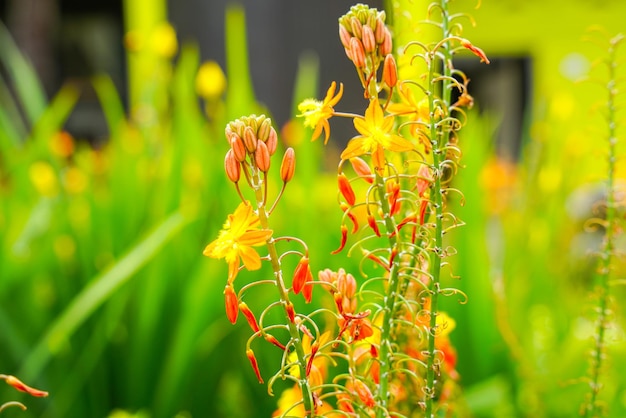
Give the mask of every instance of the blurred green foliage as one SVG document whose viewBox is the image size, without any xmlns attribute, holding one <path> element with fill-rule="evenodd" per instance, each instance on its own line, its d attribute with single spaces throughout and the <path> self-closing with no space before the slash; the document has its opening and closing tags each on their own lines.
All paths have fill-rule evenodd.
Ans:
<svg viewBox="0 0 626 418">
<path fill-rule="evenodd" d="M 109 139 L 100 149 L 70 137 L 62 128 L 78 99 L 78 90 L 69 82 L 48 102 L 32 68 L 15 47 L 5 29 L 0 27 L 0 56 L 7 78 L 0 80 L 0 372 L 15 374 L 31 384 L 51 392 L 48 399 L 27 399 L 4 388 L 0 396 L 25 402 L 29 411 L 7 410 L 6 417 L 190 417 L 214 416 L 234 418 L 271 415 L 277 399 L 269 397 L 250 371 L 243 348 L 249 331 L 243 323 L 231 327 L 224 315 L 222 293 L 226 275 L 225 265 L 203 258 L 200 252 L 238 202 L 222 171 L 227 146 L 222 129 L 227 121 L 243 114 L 267 112 L 254 99 L 245 44 L 245 15 L 236 6 L 227 12 L 227 89 L 224 102 L 200 104 L 195 88 L 200 56 L 195 46 L 182 46 L 175 60 L 168 56 L 146 56 L 138 71 L 155 68 L 154 77 L 131 76 L 133 96 L 128 112 L 106 74 L 92 80 L 109 127 Z M 451 233 L 450 241 L 458 250 L 450 270 L 462 279 L 448 279 L 470 296 L 466 305 L 451 297 L 443 307 L 458 321 L 453 336 L 465 397 L 458 409 L 476 417 L 575 417 L 588 389 L 580 380 L 587 371 L 593 319 L 593 262 L 586 253 L 598 243 L 598 235 L 583 228 L 602 192 L 604 127 L 600 116 L 586 116 L 585 125 L 594 127 L 586 135 L 564 118 L 562 102 L 530 116 L 528 133 L 520 161 L 503 161 L 495 155 L 493 141 L 498 116 L 472 114 L 460 140 L 465 168 L 460 171 L 456 185 L 465 195 L 454 210 L 467 224 Z M 340 211 L 327 190 L 335 190 L 334 176 L 324 173 L 321 144 L 308 142 L 296 121 L 290 139 L 298 157 L 297 173 L 274 217 L 285 221 L 281 233 L 296 235 L 310 243 L 313 270 L 342 267 L 356 271 L 355 260 L 344 261 L 328 255 L 338 245 Z M 615 326 L 610 332 L 602 397 L 612 417 L 626 416 L 626 378 L 618 368 L 624 358 L 623 312 L 615 308 Z M 315 59 L 304 56 L 293 101 L 317 95 Z M 574 102 L 580 107 L 602 98 L 602 89 L 585 89 L 585 100 Z M 269 350 L 259 350 L 260 369 L 274 367 L 276 360 Z M 135 35 L 150 36 L 140 24 Z M 616 300 L 623 300 L 623 291 L 615 289 Z M 154 20 L 164 20 L 164 14 L 154 13 Z"/>
</svg>

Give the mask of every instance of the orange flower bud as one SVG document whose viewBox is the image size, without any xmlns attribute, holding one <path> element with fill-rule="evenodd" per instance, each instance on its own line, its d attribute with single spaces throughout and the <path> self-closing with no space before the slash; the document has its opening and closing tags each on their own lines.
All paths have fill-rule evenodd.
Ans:
<svg viewBox="0 0 626 418">
<path fill-rule="evenodd" d="M 276 339 L 273 335 L 269 334 L 265 334 L 264 336 L 265 340 L 276 346 L 282 350 L 286 350 L 286 347 Z"/>
<path fill-rule="evenodd" d="M 278 139 L 276 130 L 272 127 L 270 127 L 269 134 L 267 139 L 266 142 L 270 155 L 274 155 L 276 151 L 277 147 Z"/>
<path fill-rule="evenodd" d="M 354 157 L 349 160 L 351 164 L 353 169 L 357 175 L 368 183 L 372 184 L 374 180 L 373 177 L 372 172 L 368 164 L 364 160 L 359 157 Z"/>
<path fill-rule="evenodd" d="M 419 209 L 420 217 L 420 225 L 424 225 L 426 210 L 428 206 L 428 200 L 424 199 L 423 199 L 420 204 L 420 211 Z"/>
<path fill-rule="evenodd" d="M 375 31 L 374 31 L 376 43 L 380 44 L 384 41 L 385 35 L 385 31 L 386 27 L 383 21 L 379 16 L 376 20 Z"/>
<path fill-rule="evenodd" d="M 479 48 L 474 46 L 470 41 L 466 39 L 462 39 L 461 41 L 461 45 L 466 48 L 468 49 L 477 56 L 479 57 L 481 62 L 485 62 L 487 64 L 491 63 L 490 62 L 483 50 Z"/>
<path fill-rule="evenodd" d="M 225 297 L 225 301 L 226 313 L 229 320 L 232 324 L 235 324 L 237 320 L 239 310 L 238 305 L 238 298 L 236 294 L 232 285 L 228 284 L 225 288 L 224 293 Z"/>
<path fill-rule="evenodd" d="M 371 53 L 375 51 L 376 46 L 376 42 L 374 33 L 371 27 L 367 25 L 362 25 L 362 34 L 361 38 L 363 45 L 365 53 Z"/>
<path fill-rule="evenodd" d="M 360 380 L 354 379 L 353 383 L 353 387 L 357 395 L 362 402 L 368 407 L 373 408 L 375 404 L 374 396 L 369 388 L 365 383 Z"/>
<path fill-rule="evenodd" d="M 310 281 L 307 281 L 304 286 L 302 290 L 302 294 L 304 298 L 306 303 L 310 303 L 312 301 L 312 297 L 313 285 Z"/>
<path fill-rule="evenodd" d="M 379 50 L 379 54 L 382 56 L 386 56 L 392 52 L 392 37 L 390 32 L 388 28 L 385 28 L 385 33 L 383 41 L 380 45 Z"/>
<path fill-rule="evenodd" d="M 310 373 L 314 358 L 319 348 L 319 341 L 317 340 L 312 344 L 311 349 L 311 353 L 307 363 L 306 370 L 306 376 L 308 377 Z"/>
<path fill-rule="evenodd" d="M 418 176 L 416 184 L 417 189 L 419 197 L 423 197 L 424 194 L 428 189 L 433 181 L 433 177 L 431 173 L 431 169 L 426 165 L 421 165 L 419 169 L 417 174 Z"/>
<path fill-rule="evenodd" d="M 353 223 L 353 227 L 352 232 L 353 234 L 357 232 L 359 228 L 359 225 L 358 220 L 352 211 L 350 211 L 350 206 L 345 203 L 346 202 L 342 202 L 341 201 L 340 206 L 341 209 L 352 222 Z"/>
<path fill-rule="evenodd" d="M 343 297 L 340 292 L 335 292 L 333 295 L 334 301 L 336 305 L 338 313 L 342 316 L 344 314 Z"/>
<path fill-rule="evenodd" d="M 264 118 L 260 124 L 257 131 L 257 136 L 258 140 L 265 142 L 266 142 L 269 137 L 271 127 L 271 119 L 269 118 Z"/>
<path fill-rule="evenodd" d="M 348 204 L 351 206 L 355 204 L 356 199 L 355 194 L 352 188 L 348 179 L 343 172 L 338 175 L 338 186 L 339 190 Z"/>
<path fill-rule="evenodd" d="M 0 375 L 0 378 L 5 379 L 6 383 L 14 388 L 19 391 L 24 392 L 32 396 L 37 397 L 48 397 L 48 392 L 33 388 L 25 384 L 16 377 L 11 375 Z"/>
<path fill-rule="evenodd" d="M 233 149 L 229 149 L 226 154 L 224 163 L 225 167 L 226 174 L 230 181 L 236 183 L 240 180 L 241 167 L 240 163 L 236 158 Z"/>
<path fill-rule="evenodd" d="M 337 276 L 337 283 L 336 285 L 338 290 L 342 295 L 346 297 L 351 298 L 356 294 L 356 288 L 357 284 L 354 276 L 348 273 L 346 275 L 345 271 L 341 271 Z"/>
<path fill-rule="evenodd" d="M 257 147 L 255 153 L 255 161 L 256 165 L 262 172 L 266 172 L 269 170 L 271 161 L 271 156 L 267 146 L 264 142 L 258 140 Z"/>
<path fill-rule="evenodd" d="M 388 201 L 390 206 L 390 215 L 393 216 L 399 212 L 400 208 L 400 202 L 399 198 L 400 194 L 400 187 L 399 183 L 395 181 L 387 182 Z"/>
<path fill-rule="evenodd" d="M 379 383 L 380 385 L 380 364 L 379 362 L 374 360 L 371 364 L 369 371 L 370 376 L 371 376 L 374 383 L 378 385 Z"/>
<path fill-rule="evenodd" d="M 290 181 L 293 177 L 295 172 L 295 151 L 290 146 L 285 152 L 282 162 L 280 170 L 280 175 L 282 180 L 286 183 Z"/>
<path fill-rule="evenodd" d="M 312 275 L 309 262 L 309 257 L 303 256 L 296 267 L 293 278 L 292 285 L 293 290 L 295 294 L 299 294 L 306 283 Z"/>
<path fill-rule="evenodd" d="M 395 87 L 398 81 L 397 66 L 394 58 L 392 54 L 387 54 L 384 61 L 383 65 L 382 76 L 382 80 L 391 88 Z"/>
<path fill-rule="evenodd" d="M 353 16 L 350 20 L 351 29 L 353 36 L 358 37 L 356 38 L 361 38 L 362 34 L 362 25 L 360 21 L 357 17 Z"/>
<path fill-rule="evenodd" d="M 350 57 L 357 68 L 361 68 L 365 67 L 365 53 L 363 45 L 361 41 L 357 37 L 352 37 L 350 43 Z"/>
<path fill-rule="evenodd" d="M 246 158 L 247 154 L 245 145 L 242 138 L 238 135 L 233 133 L 229 140 L 230 145 L 235 157 L 239 162 L 243 162 Z"/>
<path fill-rule="evenodd" d="M 377 222 L 373 214 L 369 214 L 367 218 L 368 224 L 372 229 L 376 236 L 380 237 L 381 236 L 380 231 L 378 227 Z"/>
<path fill-rule="evenodd" d="M 386 164 L 386 161 L 384 153 L 384 149 L 382 146 L 378 146 L 374 151 L 372 154 L 372 159 L 374 166 L 374 168 L 378 174 L 382 175 L 383 172 Z"/>
<path fill-rule="evenodd" d="M 348 228 L 344 225 L 342 225 L 341 228 L 341 240 L 339 248 L 331 252 L 331 254 L 336 254 L 342 251 L 347 241 L 348 232 Z"/>
<path fill-rule="evenodd" d="M 251 126 L 246 126 L 244 129 L 243 134 L 243 138 L 242 136 L 247 151 L 251 153 L 255 151 L 257 147 L 257 143 L 258 141 L 256 135 L 254 131 Z"/>
<path fill-rule="evenodd" d="M 370 347 L 370 355 L 374 358 L 378 358 L 378 349 L 375 344 L 371 344 Z"/>
<path fill-rule="evenodd" d="M 341 24 L 339 26 L 339 33 L 341 42 L 345 49 L 348 49 L 350 44 L 350 40 L 351 36 L 346 27 Z"/>
<path fill-rule="evenodd" d="M 330 269 L 326 268 L 318 273 L 318 279 L 324 283 L 333 284 L 333 283 L 335 279 L 336 273 L 333 273 Z M 332 289 L 331 292 L 333 291 Z"/>
<path fill-rule="evenodd" d="M 253 369 L 258 380 L 260 384 L 264 383 L 263 379 L 262 379 L 256 358 L 253 351 L 250 349 L 246 349 L 246 354 L 250 362 Z"/>
<path fill-rule="evenodd" d="M 287 302 L 286 306 L 285 307 L 289 320 L 291 323 L 295 323 L 295 310 L 293 305 L 291 302 Z"/>
<path fill-rule="evenodd" d="M 245 317 L 254 333 L 260 331 L 260 328 L 256 319 L 254 315 L 245 302 L 241 302 L 240 304 L 239 302 L 239 309 Z"/>
</svg>

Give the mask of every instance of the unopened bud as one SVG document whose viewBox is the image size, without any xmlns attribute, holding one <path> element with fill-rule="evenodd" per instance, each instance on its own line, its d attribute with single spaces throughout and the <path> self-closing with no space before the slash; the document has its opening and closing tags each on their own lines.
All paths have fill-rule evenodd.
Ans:
<svg viewBox="0 0 626 418">
<path fill-rule="evenodd" d="M 250 349 L 246 349 L 246 354 L 250 362 L 253 369 L 258 380 L 260 384 L 264 383 L 263 379 L 262 379 L 256 358 L 253 351 Z"/>
<path fill-rule="evenodd" d="M 377 43 L 380 44 L 384 41 L 385 35 L 385 31 L 386 27 L 383 20 L 379 17 L 376 20 L 376 24 L 374 30 L 375 38 Z"/>
<path fill-rule="evenodd" d="M 230 181 L 237 183 L 240 178 L 241 169 L 240 162 L 236 158 L 232 148 L 226 154 L 224 163 L 225 167 L 226 174 Z"/>
<path fill-rule="evenodd" d="M 242 136 L 246 149 L 251 153 L 255 152 L 255 151 L 257 147 L 257 142 L 258 142 L 254 129 L 250 126 L 246 126 L 243 132 L 243 136 Z"/>
<path fill-rule="evenodd" d="M 339 33 L 341 42 L 345 49 L 349 48 L 351 35 L 350 34 L 346 28 L 346 27 L 341 24 L 339 26 Z"/>
<path fill-rule="evenodd" d="M 350 43 L 350 56 L 354 64 L 357 68 L 361 68 L 365 67 L 365 58 L 366 60 L 364 48 L 362 43 L 357 37 L 352 37 Z"/>
<path fill-rule="evenodd" d="M 372 172 L 367 162 L 362 159 L 358 157 L 354 157 L 349 160 L 354 170 L 357 175 L 368 183 L 372 184 L 374 180 Z"/>
<path fill-rule="evenodd" d="M 284 183 L 288 182 L 293 178 L 295 171 L 295 151 L 290 146 L 285 152 L 282 162 L 280 170 L 280 176 Z"/>
<path fill-rule="evenodd" d="M 254 315 L 245 302 L 241 302 L 240 304 L 239 302 L 239 309 L 242 313 L 246 319 L 253 332 L 257 332 L 261 330 L 256 319 Z"/>
<path fill-rule="evenodd" d="M 296 267 L 293 278 L 292 283 L 292 288 L 295 294 L 299 294 L 302 290 L 305 284 L 311 279 L 312 279 L 312 275 L 308 257 L 303 256 Z"/>
<path fill-rule="evenodd" d="M 367 25 L 362 25 L 362 35 L 361 39 L 363 44 L 364 50 L 367 53 L 371 53 L 375 51 L 376 46 L 376 42 L 374 33 L 371 27 Z"/>
<path fill-rule="evenodd" d="M 224 292 L 226 313 L 229 320 L 232 324 L 235 324 L 237 320 L 239 310 L 238 305 L 238 298 L 235 292 L 233 287 L 229 283 L 225 288 Z"/>
<path fill-rule="evenodd" d="M 243 139 L 237 134 L 233 133 L 230 138 L 229 142 L 232 150 L 237 161 L 242 162 L 246 159 L 246 148 Z"/>
<path fill-rule="evenodd" d="M 270 168 L 271 158 L 267 145 L 262 141 L 258 141 L 257 146 L 255 153 L 255 162 L 257 167 L 263 172 L 267 172 Z"/>
<path fill-rule="evenodd" d="M 392 51 L 392 37 L 390 32 L 388 28 L 385 28 L 385 32 L 383 42 L 380 44 L 379 51 L 380 56 L 385 56 L 391 53 Z"/>
<path fill-rule="evenodd" d="M 257 136 L 259 140 L 266 142 L 270 134 L 271 124 L 271 119 L 267 118 L 265 118 L 259 125 L 257 133 Z"/>
<path fill-rule="evenodd" d="M 347 177 L 346 177 L 344 173 L 340 173 L 338 176 L 338 186 L 339 190 L 346 201 L 350 206 L 355 205 L 356 197 L 354 192 Z"/>
<path fill-rule="evenodd" d="M 362 34 L 362 25 L 358 18 L 353 16 L 350 20 L 352 35 L 358 38 L 361 38 Z"/>
<path fill-rule="evenodd" d="M 274 155 L 275 152 L 277 148 L 278 139 L 276 130 L 272 127 L 270 127 L 269 134 L 266 141 L 265 141 L 269 151 L 270 155 Z"/>
<path fill-rule="evenodd" d="M 392 88 L 396 85 L 398 80 L 397 67 L 395 60 L 392 54 L 387 54 L 383 63 L 382 80 L 386 83 L 388 87 Z"/>
</svg>

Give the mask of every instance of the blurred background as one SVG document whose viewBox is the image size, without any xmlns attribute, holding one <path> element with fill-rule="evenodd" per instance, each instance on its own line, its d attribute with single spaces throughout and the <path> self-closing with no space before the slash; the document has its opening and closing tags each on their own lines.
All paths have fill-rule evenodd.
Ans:
<svg viewBox="0 0 626 418">
<path fill-rule="evenodd" d="M 30 410 L 6 410 L 6 417 L 270 417 L 277 404 L 252 374 L 243 349 L 250 330 L 241 321 L 234 327 L 225 319 L 222 293 L 226 275 L 225 264 L 200 255 L 238 201 L 223 173 L 225 123 L 250 113 L 268 113 L 283 132 L 281 146 L 294 146 L 298 159 L 297 175 L 276 212 L 276 230 L 308 241 L 314 270 L 343 267 L 356 273 L 359 260 L 328 255 L 337 245 L 341 212 L 327 191 L 336 188 L 333 173 L 341 147 L 353 134 L 350 121 L 332 121 L 333 133 L 328 147 L 312 142 L 294 115 L 299 100 L 322 96 L 333 79 L 346 85 L 338 111 L 362 111 L 365 107 L 357 77 L 338 39 L 337 19 L 354 3 L 330 0 L 312 2 L 187 0 L 72 1 L 68 0 L 1 0 L 0 5 L 0 373 L 13 374 L 51 393 L 48 399 L 28 399 L 8 388 L 0 388 L 0 400 L 22 400 Z M 449 243 L 458 247 L 452 271 L 462 279 L 447 279 L 470 296 L 466 305 L 447 299 L 444 309 L 458 321 L 453 336 L 464 395 L 454 409 L 460 417 L 575 417 L 588 392 L 585 377 L 592 346 L 595 294 L 595 262 L 589 253 L 599 248 L 603 231 L 584 228 L 606 197 L 607 149 L 606 96 L 607 71 L 598 63 L 607 56 L 608 39 L 625 30 L 626 3 L 617 0 L 481 1 L 452 1 L 452 10 L 469 14 L 463 35 L 486 52 L 492 64 L 479 64 L 474 57 L 461 55 L 454 64 L 466 72 L 476 103 L 460 138 L 464 165 L 455 182 L 465 195 L 465 204 L 451 203 L 467 225 L 454 231 Z M 623 290 L 614 286 L 613 316 L 607 339 L 602 398 L 611 417 L 626 416 L 626 378 L 619 367 L 625 360 Z M 424 35 L 418 24 L 426 10 L 427 1 L 367 2 L 371 7 L 385 7 L 398 41 L 396 47 Z M 266 346 L 256 352 L 263 372 L 276 368 L 276 353 Z M 619 159 L 617 175 L 622 180 L 626 173 Z M 272 296 L 257 295 L 258 308 Z M 625 270 L 617 261 L 615 278 Z M 258 277 L 247 271 L 245 281 Z"/>
</svg>

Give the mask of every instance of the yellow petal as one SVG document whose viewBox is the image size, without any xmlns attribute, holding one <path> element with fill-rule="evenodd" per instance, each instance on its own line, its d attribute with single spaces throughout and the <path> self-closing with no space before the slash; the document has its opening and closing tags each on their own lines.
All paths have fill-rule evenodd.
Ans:
<svg viewBox="0 0 626 418">
<path fill-rule="evenodd" d="M 251 247 L 245 246 L 247 247 L 240 247 L 239 252 L 244 265 L 248 270 L 258 270 L 261 266 L 261 260 L 259 254 Z"/>
</svg>

